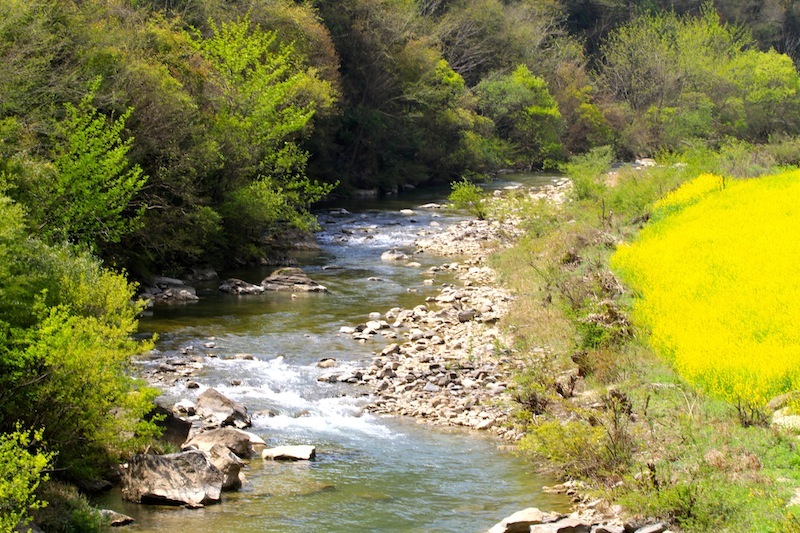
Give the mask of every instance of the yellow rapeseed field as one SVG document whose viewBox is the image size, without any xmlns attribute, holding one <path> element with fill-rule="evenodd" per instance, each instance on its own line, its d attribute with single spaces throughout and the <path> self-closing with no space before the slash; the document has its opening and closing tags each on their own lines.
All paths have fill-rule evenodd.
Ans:
<svg viewBox="0 0 800 533">
<path fill-rule="evenodd" d="M 671 361 L 679 373 L 700 389 L 733 402 L 742 402 L 758 408 L 776 395 L 791 390 L 800 390 L 800 170 L 777 175 L 742 181 L 727 180 L 724 188 L 720 176 L 702 175 L 670 194 L 655 206 L 655 222 L 643 230 L 635 244 L 621 246 L 612 258 L 612 267 L 638 295 L 633 316 L 652 331 L 651 342 L 658 352 Z"/>
</svg>

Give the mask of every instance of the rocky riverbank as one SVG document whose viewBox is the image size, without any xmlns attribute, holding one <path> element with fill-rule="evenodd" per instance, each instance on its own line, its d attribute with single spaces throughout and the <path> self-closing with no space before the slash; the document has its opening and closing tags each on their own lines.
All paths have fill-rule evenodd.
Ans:
<svg viewBox="0 0 800 533">
<path fill-rule="evenodd" d="M 415 253 L 404 260 L 413 261 L 413 255 L 425 253 L 446 257 L 459 257 L 460 261 L 443 263 L 424 272 L 427 284 L 433 284 L 442 273 L 454 274 L 456 283 L 443 283 L 438 293 L 412 309 L 393 308 L 382 314 L 373 312 L 368 322 L 340 330 L 361 342 L 388 342 L 377 350 L 369 366 L 344 374 L 323 375 L 322 380 L 365 384 L 370 387 L 374 399 L 367 409 L 382 414 L 409 416 L 426 423 L 469 427 L 476 430 L 487 430 L 514 442 L 522 436 L 508 421 L 514 406 L 511 380 L 523 364 L 512 351 L 510 339 L 496 323 L 507 314 L 514 295 L 498 286 L 495 273 L 487 264 L 487 258 L 500 247 L 513 245 L 522 232 L 520 219 L 512 213 L 501 220 L 467 220 L 434 235 L 424 235 L 415 241 Z M 586 498 L 581 482 L 568 482 L 545 490 L 569 495 L 575 511 L 570 514 L 550 513 L 531 508 L 518 512 L 495 525 L 489 533 L 533 531 L 548 532 L 660 533 L 670 531 L 665 523 L 644 518 L 624 520 L 621 507 L 600 499 Z M 566 200 L 570 182 L 563 180 L 539 190 L 514 192 L 557 204 Z M 495 201 L 504 201 L 500 192 L 495 194 Z"/>
<path fill-rule="evenodd" d="M 357 396 L 369 389 L 371 402 L 366 409 L 380 414 L 408 416 L 430 424 L 459 426 L 488 431 L 512 441 L 521 437 L 507 422 L 513 406 L 511 381 L 519 366 L 507 337 L 497 323 L 508 313 L 515 296 L 498 286 L 494 271 L 487 264 L 488 256 L 499 247 L 512 244 L 521 233 L 521 221 L 512 213 L 501 220 L 466 220 L 439 232 L 421 229 L 412 248 L 388 254 L 382 261 L 406 262 L 409 266 L 420 266 L 415 260 L 421 253 L 442 257 L 442 263 L 421 272 L 425 284 L 438 287 L 438 291 L 413 308 L 394 307 L 383 312 L 373 312 L 363 324 L 343 327 L 339 333 L 374 347 L 374 357 L 358 369 L 330 358 L 319 361 L 321 382 L 360 384 L 350 395 Z M 184 346 L 182 354 L 148 366 L 146 377 L 153 383 L 161 386 L 182 383 L 188 388 L 200 388 L 201 370 L 210 357 L 221 356 L 212 337 L 198 344 Z M 622 531 L 623 526 L 607 503 L 588 501 L 570 487 L 577 512 L 570 515 L 546 514 L 539 531 Z M 170 407 L 172 414 L 190 423 L 187 432 L 209 436 L 221 422 L 215 422 L 206 427 L 195 403 L 185 400 Z M 563 202 L 568 185 L 561 181 L 539 193 L 516 189 L 512 194 L 533 196 L 555 202 Z M 222 486 L 234 488 L 241 483 L 233 470 Z M 232 359 L 253 359 L 249 354 L 237 354 L 224 357 Z M 240 380 L 229 380 L 231 386 L 241 386 Z M 190 447 L 190 438 L 185 434 L 184 446 Z M 584 529 L 566 529 L 577 525 L 576 519 Z M 233 454 L 243 458 L 229 446 Z"/>
<path fill-rule="evenodd" d="M 488 256 L 502 246 L 510 245 L 521 234 L 520 219 L 512 214 L 500 220 L 467 220 L 432 235 L 424 235 L 415 241 L 415 254 L 426 253 L 450 258 L 459 257 L 460 261 L 446 262 L 423 273 L 426 277 L 425 283 L 433 285 L 442 274 L 454 275 L 456 282 L 443 284 L 438 294 L 412 309 L 393 308 L 383 313 L 374 312 L 368 322 L 340 330 L 361 342 L 389 342 L 377 350 L 369 366 L 342 374 L 332 372 L 320 378 L 324 381 L 339 381 L 368 384 L 375 398 L 367 409 L 377 413 L 409 416 L 438 425 L 451 425 L 491 431 L 509 440 L 516 440 L 521 436 L 506 423 L 511 409 L 510 382 L 520 363 L 513 356 L 508 338 L 496 324 L 507 312 L 513 295 L 496 285 L 495 273 L 486 263 Z M 570 182 L 561 180 L 552 185 L 533 191 L 515 190 L 514 194 L 522 194 L 556 203 L 564 202 Z M 492 201 L 499 201 L 504 192 L 498 191 Z"/>
</svg>

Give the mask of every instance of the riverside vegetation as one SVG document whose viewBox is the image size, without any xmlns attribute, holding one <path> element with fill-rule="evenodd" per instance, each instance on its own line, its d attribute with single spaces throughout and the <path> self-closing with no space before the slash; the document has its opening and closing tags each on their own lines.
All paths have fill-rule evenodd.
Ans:
<svg viewBox="0 0 800 533">
<path fill-rule="evenodd" d="M 771 414 L 792 410 L 796 360 L 790 359 L 797 349 L 796 327 L 790 324 L 793 313 L 791 271 L 796 246 L 784 229 L 798 223 L 790 191 L 798 183 L 796 170 L 748 180 L 731 178 L 755 171 L 739 153 L 703 153 L 701 158 L 665 159 L 658 167 L 601 172 L 609 152 L 602 150 L 567 167 L 568 173 L 577 173 L 572 201 L 559 208 L 543 203 L 518 205 L 530 227 L 519 245 L 495 257 L 494 264 L 504 282 L 518 295 L 505 325 L 516 335 L 515 347 L 528 362 L 513 391 L 518 408 L 515 422 L 525 430 L 519 448 L 569 480 L 578 481 L 578 501 L 607 512 L 607 502 L 621 503 L 631 516 L 657 517 L 687 531 L 797 531 L 798 450 L 792 431 L 769 424 Z M 722 166 L 735 170 L 724 180 L 705 172 Z"/>
<path fill-rule="evenodd" d="M 101 521 L 62 481 L 83 484 L 104 474 L 106 466 L 147 445 L 158 430 L 147 416 L 157 393 L 129 376 L 129 358 L 152 347 L 151 340 L 135 340 L 137 312 L 131 280 L 147 281 L 156 273 L 180 275 L 194 265 L 220 267 L 286 259 L 287 230 L 312 231 L 316 224 L 310 206 L 333 191 L 387 193 L 432 182 L 452 182 L 508 168 L 554 168 L 568 160 L 576 202 L 562 210 L 526 202 L 526 234 L 519 246 L 496 259 L 506 282 L 523 296 L 509 319 L 531 370 L 519 377 L 520 422 L 529 432 L 522 447 L 558 461 L 565 473 L 608 481 L 610 496 L 691 529 L 761 520 L 795 524 L 781 509 L 793 479 L 791 441 L 761 429 L 763 401 L 773 393 L 792 388 L 793 374 L 772 361 L 748 395 L 707 369 L 702 355 L 671 355 L 690 388 L 652 356 L 624 311 L 629 294 L 605 266 L 611 251 L 648 219 L 679 209 L 669 201 L 651 211 L 652 201 L 703 170 L 722 176 L 757 175 L 776 165 L 797 164 L 800 98 L 797 68 L 800 8 L 793 3 L 765 2 L 763 10 L 738 0 L 698 3 L 654 0 L 635 10 L 625 0 L 310 1 L 8 0 L 0 3 L 0 446 L 2 528 L 34 513 L 51 530 L 97 530 Z M 663 166 L 644 173 L 618 172 L 609 182 L 598 173 L 613 156 L 656 155 Z M 766 307 L 753 317 L 748 341 L 762 348 L 783 334 Z M 637 307 L 633 317 L 652 327 L 655 346 L 674 350 L 682 341 L 653 318 L 652 302 Z M 621 386 L 584 405 L 574 398 L 574 365 L 587 382 Z M 622 254 L 618 268 L 643 295 L 656 290 L 659 274 L 636 280 Z M 729 424 L 731 399 L 749 428 Z M 546 419 L 552 411 L 570 415 L 567 425 Z M 748 190 L 719 178 L 726 191 Z M 743 375 L 732 357 L 731 375 Z M 760 501 L 764 511 L 745 516 Z M 736 488 L 718 480 L 738 478 Z"/>
</svg>

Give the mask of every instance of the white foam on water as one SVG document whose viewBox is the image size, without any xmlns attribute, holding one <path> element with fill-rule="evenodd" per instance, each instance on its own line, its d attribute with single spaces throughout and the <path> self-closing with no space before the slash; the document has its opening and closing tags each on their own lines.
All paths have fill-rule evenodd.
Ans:
<svg viewBox="0 0 800 533">
<path fill-rule="evenodd" d="M 343 397 L 341 398 L 325 398 L 312 403 L 309 407 L 308 412 L 302 416 L 279 415 L 272 417 L 256 417 L 253 421 L 255 429 L 259 430 L 263 429 L 297 434 L 329 437 L 333 435 L 344 435 L 352 437 L 357 435 L 385 439 L 392 439 L 397 435 L 380 422 L 379 418 L 367 413 L 363 413 L 360 407 L 356 405 L 353 398 Z"/>
</svg>

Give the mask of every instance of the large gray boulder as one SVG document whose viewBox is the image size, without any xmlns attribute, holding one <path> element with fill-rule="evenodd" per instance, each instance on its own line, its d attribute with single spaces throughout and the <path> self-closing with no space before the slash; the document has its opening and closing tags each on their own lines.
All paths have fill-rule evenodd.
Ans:
<svg viewBox="0 0 800 533">
<path fill-rule="evenodd" d="M 222 490 L 225 491 L 237 490 L 242 487 L 244 480 L 244 475 L 240 472 L 245 463 L 226 447 L 220 444 L 216 444 L 209 450 L 208 454 L 212 464 L 223 474 Z"/>
<path fill-rule="evenodd" d="M 312 280 L 300 268 L 292 267 L 285 267 L 276 270 L 261 282 L 261 286 L 266 290 L 271 291 L 306 292 L 326 292 L 327 288 Z"/>
<path fill-rule="evenodd" d="M 255 455 L 266 447 L 266 442 L 255 434 L 232 427 L 224 427 L 200 433 L 192 437 L 182 445 L 182 449 L 189 449 L 193 448 L 208 452 L 216 445 L 222 445 L 241 458 L 248 458 Z"/>
<path fill-rule="evenodd" d="M 234 426 L 241 429 L 251 426 L 251 418 L 245 406 L 233 400 L 226 397 L 214 389 L 210 387 L 200 394 L 195 405 L 195 413 L 212 425 L 221 427 L 226 426 Z"/>
<path fill-rule="evenodd" d="M 219 501 L 225 476 L 212 462 L 208 454 L 198 450 L 193 450 L 174 454 L 162 455 L 138 454 L 133 456 L 127 464 L 123 466 L 122 485 L 122 495 L 125 500 L 140 503 L 185 505 L 191 507 L 198 507 Z"/>
</svg>

